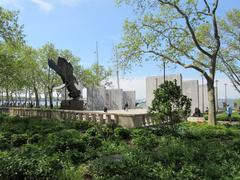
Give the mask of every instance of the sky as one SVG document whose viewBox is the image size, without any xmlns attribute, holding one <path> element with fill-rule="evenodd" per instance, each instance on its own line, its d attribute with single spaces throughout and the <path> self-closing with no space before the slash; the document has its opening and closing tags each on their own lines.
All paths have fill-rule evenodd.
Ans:
<svg viewBox="0 0 240 180">
<path fill-rule="evenodd" d="M 96 62 L 96 42 L 98 42 L 99 54 L 99 60 L 101 64 L 107 67 L 113 67 L 111 60 L 113 57 L 113 46 L 120 42 L 123 32 L 123 24 L 125 19 L 134 19 L 136 15 L 131 7 L 123 5 L 119 7 L 116 5 L 115 0 L 0 0 L 0 6 L 12 10 L 20 10 L 19 19 L 20 23 L 24 25 L 24 33 L 26 36 L 27 43 L 35 48 L 38 48 L 48 42 L 52 43 L 59 49 L 68 49 L 72 51 L 74 55 L 79 56 L 81 60 L 80 64 L 87 68 Z M 120 83 L 120 87 L 126 90 L 135 90 L 137 99 L 145 98 L 146 90 L 145 78 L 148 76 L 153 76 L 162 75 L 163 72 L 159 62 L 150 62 L 143 63 L 141 67 L 134 67 L 131 72 L 121 76 Z M 223 75 L 218 73 L 216 78 L 219 80 L 219 97 L 224 99 L 224 84 L 227 83 L 227 96 L 230 98 L 239 98 L 240 96 L 235 90 L 227 78 Z M 182 73 L 183 79 L 186 80 L 199 80 L 201 84 L 201 77 L 199 73 L 193 70 L 186 70 L 172 65 L 167 68 L 166 73 L 171 74 Z M 240 0 L 220 0 L 218 15 L 222 16 L 229 10 L 233 8 L 240 8 Z M 116 77 L 112 77 L 113 84 L 116 88 Z"/>
</svg>

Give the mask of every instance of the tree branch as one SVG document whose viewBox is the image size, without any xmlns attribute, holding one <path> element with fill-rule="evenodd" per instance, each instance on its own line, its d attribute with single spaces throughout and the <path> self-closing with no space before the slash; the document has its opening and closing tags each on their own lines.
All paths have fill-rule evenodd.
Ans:
<svg viewBox="0 0 240 180">
<path fill-rule="evenodd" d="M 192 36 L 192 38 L 196 46 L 199 50 L 201 52 L 206 55 L 210 58 L 212 58 L 212 55 L 208 52 L 202 48 L 198 41 L 196 37 L 196 35 L 191 24 L 190 23 L 189 18 L 177 5 L 172 3 L 168 1 L 158 0 L 159 2 L 163 4 L 168 5 L 176 9 L 178 13 L 182 15 L 184 18 L 186 22 L 188 28 Z"/>
<path fill-rule="evenodd" d="M 210 7 L 207 1 L 208 0 L 204 0 L 204 2 L 207 8 L 208 13 L 210 13 L 211 12 Z"/>
<path fill-rule="evenodd" d="M 211 80 L 210 76 L 207 73 L 207 72 L 200 68 L 192 64 L 190 64 L 188 65 L 178 60 L 175 60 L 170 57 L 165 55 L 152 50 L 147 50 L 149 51 L 142 51 L 145 53 L 150 53 L 163 58 L 168 60 L 169 61 L 173 63 L 175 63 L 185 68 L 192 68 L 196 70 L 202 74 L 207 80 Z"/>
<path fill-rule="evenodd" d="M 153 26 L 149 24 L 143 23 L 143 28 L 144 26 L 150 28 L 154 31 L 162 35 L 166 32 L 170 30 L 180 30 L 187 34 L 189 34 L 188 30 L 187 32 L 186 29 L 178 27 L 169 27 L 165 29 L 162 31 L 161 31 L 157 29 Z"/>
<path fill-rule="evenodd" d="M 218 7 L 219 1 L 220 0 L 215 0 L 215 2 L 212 12 L 212 14 L 215 14 Z"/>
<path fill-rule="evenodd" d="M 211 13 L 207 13 L 200 11 L 198 11 L 197 14 L 202 14 L 207 16 L 211 16 L 212 14 Z"/>
<path fill-rule="evenodd" d="M 215 3 L 214 9 L 213 9 L 212 13 L 213 21 L 214 37 L 216 41 L 216 48 L 214 54 L 214 56 L 216 56 L 220 48 L 221 43 L 220 42 L 220 37 L 219 35 L 217 22 L 216 17 L 216 10 L 218 6 L 218 0 L 216 0 Z"/>
<path fill-rule="evenodd" d="M 142 25 L 150 28 L 154 31 L 162 35 L 167 39 L 168 39 L 169 45 L 176 50 L 181 53 L 183 53 L 183 55 L 195 62 L 204 67 L 205 68 L 210 68 L 207 65 L 199 61 L 192 56 L 187 53 L 187 52 L 180 49 L 173 45 L 171 41 L 168 37 L 164 35 L 164 32 L 172 29 L 177 30 L 181 30 L 186 33 L 188 34 L 188 33 L 185 29 L 181 28 L 167 28 L 163 31 L 160 31 L 152 26 L 148 24 L 144 24 Z M 148 47 L 148 44 L 147 45 Z"/>
<path fill-rule="evenodd" d="M 235 80 L 236 82 L 240 82 L 240 77 L 239 76 L 235 71 L 230 64 L 228 64 L 226 60 L 222 57 L 221 56 L 222 61 L 229 72 L 228 74 L 232 74 L 231 75 Z"/>
<path fill-rule="evenodd" d="M 194 62 L 198 63 L 200 65 L 205 68 L 209 68 L 210 67 L 205 64 L 199 61 L 192 56 L 190 55 L 186 52 L 180 49 L 174 45 L 172 43 L 170 39 L 168 37 L 169 44 L 170 46 L 181 53 L 185 54 L 183 55 L 190 59 Z"/>
</svg>

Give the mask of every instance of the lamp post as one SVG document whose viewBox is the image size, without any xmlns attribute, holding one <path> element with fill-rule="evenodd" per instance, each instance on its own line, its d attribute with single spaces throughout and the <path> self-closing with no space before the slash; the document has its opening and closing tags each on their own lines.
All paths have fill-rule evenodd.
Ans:
<svg viewBox="0 0 240 180">
<path fill-rule="evenodd" d="M 118 89 L 120 89 L 119 76 L 119 68 L 118 55 L 117 48 L 115 48 L 115 53 L 116 65 L 116 69 L 117 81 L 117 85 Z"/>
</svg>

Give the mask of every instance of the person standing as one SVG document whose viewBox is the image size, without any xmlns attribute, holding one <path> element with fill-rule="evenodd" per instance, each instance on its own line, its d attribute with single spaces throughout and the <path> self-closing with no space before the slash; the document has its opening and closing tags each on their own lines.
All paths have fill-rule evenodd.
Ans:
<svg viewBox="0 0 240 180">
<path fill-rule="evenodd" d="M 232 111 L 232 107 L 228 104 L 227 107 L 227 113 L 229 121 L 231 122 Z"/>
<path fill-rule="evenodd" d="M 124 106 L 124 110 L 127 111 L 128 111 L 128 102 L 126 102 Z"/>
</svg>

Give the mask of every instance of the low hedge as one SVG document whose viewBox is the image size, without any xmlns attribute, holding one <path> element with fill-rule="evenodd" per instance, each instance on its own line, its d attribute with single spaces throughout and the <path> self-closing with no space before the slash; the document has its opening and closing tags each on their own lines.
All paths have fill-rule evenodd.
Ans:
<svg viewBox="0 0 240 180">
<path fill-rule="evenodd" d="M 229 121 L 230 120 L 226 112 L 222 112 L 224 113 L 217 114 L 217 121 Z M 231 120 L 234 121 L 240 121 L 240 114 L 236 112 L 234 112 L 231 117 Z M 204 115 L 205 120 L 208 120 L 208 115 L 206 115 L 208 114 Z"/>
</svg>

